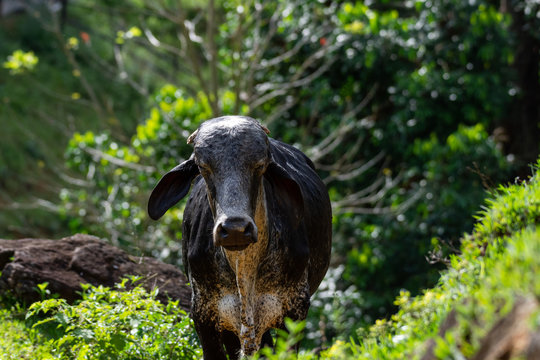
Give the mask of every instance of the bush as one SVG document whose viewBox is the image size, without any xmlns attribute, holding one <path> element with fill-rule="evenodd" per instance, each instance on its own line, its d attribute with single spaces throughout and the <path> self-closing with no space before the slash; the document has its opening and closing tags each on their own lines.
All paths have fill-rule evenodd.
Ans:
<svg viewBox="0 0 540 360">
<path fill-rule="evenodd" d="M 488 201 L 488 205 L 482 212 L 472 233 L 463 237 L 460 256 L 452 256 L 450 268 L 444 272 L 436 287 L 424 291 L 422 295 L 414 298 L 404 291 L 396 301 L 400 311 L 388 321 L 379 321 L 366 332 L 360 331 L 362 341 L 359 345 L 349 344 L 351 350 L 365 355 L 359 358 L 396 358 L 400 357 L 419 358 L 425 350 L 428 339 L 434 339 L 436 344 L 434 352 L 437 358 L 471 358 L 478 350 L 482 339 L 495 322 L 507 314 L 520 298 L 537 298 L 540 294 L 540 260 L 537 255 L 540 249 L 540 176 L 537 169 L 536 175 L 529 182 L 500 188 L 495 198 Z M 441 336 L 439 330 L 452 309 L 456 312 L 457 324 L 449 329 Z"/>
<path fill-rule="evenodd" d="M 191 320 L 185 312 L 180 309 L 177 302 L 170 302 L 165 306 L 155 299 L 157 290 L 150 294 L 138 285 L 127 292 L 128 280 L 126 279 L 119 283 L 116 290 L 101 286 L 97 287 L 88 285 L 83 286 L 82 299 L 73 305 L 68 304 L 64 299 L 50 299 L 35 303 L 28 310 L 27 319 L 35 322 L 34 327 L 51 339 L 47 344 L 57 352 L 56 358 L 67 359 L 198 359 L 201 353 Z"/>
<path fill-rule="evenodd" d="M 357 328 L 370 325 L 378 318 L 389 317 L 396 308 L 392 303 L 401 289 L 406 289 L 415 296 L 421 289 L 435 284 L 450 254 L 459 250 L 460 238 L 466 230 L 473 228 L 474 216 L 490 188 L 509 177 L 511 167 L 481 124 L 469 127 L 462 126 L 441 142 L 434 133 L 428 140 L 415 140 L 412 151 L 415 161 L 404 174 L 404 185 L 388 192 L 386 202 L 392 210 L 389 214 L 360 216 L 345 213 L 334 218 L 334 251 L 346 259 L 338 276 L 331 277 L 331 272 L 325 282 L 334 282 L 332 291 L 321 290 L 316 296 L 307 329 L 318 329 L 318 322 L 325 323 L 325 336 L 330 339 L 338 334 L 345 341 Z M 321 335 L 317 330 L 308 337 L 321 340 Z"/>
</svg>

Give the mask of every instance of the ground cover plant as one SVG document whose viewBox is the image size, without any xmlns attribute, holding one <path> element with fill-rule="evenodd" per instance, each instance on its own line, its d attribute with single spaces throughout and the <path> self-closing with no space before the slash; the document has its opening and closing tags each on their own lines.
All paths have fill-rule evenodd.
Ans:
<svg viewBox="0 0 540 360">
<path fill-rule="evenodd" d="M 47 295 L 46 283 L 38 289 L 47 298 L 33 304 L 27 309 L 18 309 L 21 316 L 15 316 L 15 307 L 10 311 L 2 309 L 2 326 L 6 335 L 0 341 L 0 355 L 8 354 L 11 359 L 198 359 L 202 354 L 189 316 L 179 308 L 178 303 L 172 301 L 165 305 L 156 300 L 157 290 L 151 293 L 146 292 L 143 288 L 134 284 L 137 279 L 125 279 L 114 288 L 99 286 L 83 285 L 82 299 L 70 305 L 64 300 Z"/>
<path fill-rule="evenodd" d="M 36 331 L 27 326 L 24 321 L 24 313 L 20 313 L 15 309 L 0 309 L 0 332 L 2 335 L 0 338 L 0 358 L 7 360 L 12 360 L 51 359 L 53 350 L 49 343 L 46 342 L 46 338 L 42 336 Z"/>
</svg>

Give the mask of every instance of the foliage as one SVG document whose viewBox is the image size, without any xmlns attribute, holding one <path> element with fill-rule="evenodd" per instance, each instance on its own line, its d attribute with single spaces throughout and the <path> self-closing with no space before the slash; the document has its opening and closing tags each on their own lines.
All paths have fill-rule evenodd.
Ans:
<svg viewBox="0 0 540 360">
<path fill-rule="evenodd" d="M 158 258 L 181 265 L 181 256 L 179 250 L 179 240 L 181 236 L 182 205 L 171 209 L 159 223 L 151 222 L 146 213 L 146 205 L 148 196 L 162 174 L 187 158 L 191 152 L 191 147 L 187 143 L 187 139 L 191 132 L 195 130 L 199 123 L 211 117 L 211 110 L 208 102 L 202 93 L 196 98 L 185 96 L 181 90 L 171 85 L 165 85 L 154 97 L 155 106 L 151 109 L 149 118 L 142 124 L 138 126 L 129 144 L 124 145 L 116 141 L 107 133 L 96 134 L 92 132 L 75 133 L 69 144 L 66 154 L 67 166 L 80 173 L 86 175 L 87 181 L 79 188 L 64 188 L 61 193 L 63 213 L 68 220 L 72 232 L 86 232 L 105 237 L 115 244 L 130 248 L 134 251 L 149 253 Z M 227 92 L 222 97 L 223 113 L 231 113 L 234 102 L 234 94 Z"/>
<path fill-rule="evenodd" d="M 430 339 L 434 341 L 433 353 L 436 358 L 470 358 L 476 354 L 488 330 L 511 310 L 520 299 L 537 298 L 540 294 L 540 260 L 537 255 L 540 250 L 540 174 L 538 170 L 534 177 L 523 183 L 499 188 L 480 215 L 472 233 L 463 237 L 460 255 L 452 255 L 449 268 L 443 272 L 437 285 L 414 297 L 404 289 L 395 301 L 400 310 L 389 319 L 378 320 L 368 330 L 358 328 L 359 341 L 336 340 L 328 349 L 316 354 L 312 351 L 302 351 L 297 354 L 293 349 L 300 340 L 304 324 L 285 321 L 288 332 L 278 331 L 275 351 L 264 349 L 253 358 L 286 359 L 350 359 L 372 359 L 421 358 L 427 350 Z M 125 279 L 116 290 L 101 287 L 85 286 L 82 300 L 73 306 L 63 300 L 51 299 L 42 301 L 30 306 L 27 317 L 34 325 L 29 329 L 12 315 L 22 310 L 1 311 L 2 325 L 10 327 L 0 341 L 0 347 L 17 358 L 27 358 L 30 351 L 44 358 L 74 358 L 78 355 L 87 354 L 87 358 L 168 358 L 193 358 L 201 355 L 194 338 L 191 322 L 174 302 L 165 307 L 155 300 L 155 293 L 147 294 L 140 286 L 126 292 L 128 283 Z M 446 326 L 448 317 L 455 317 L 456 325 Z M 532 330 L 538 330 L 538 321 L 532 321 Z M 40 286 L 40 291 L 45 294 L 46 286 Z M 21 331 L 16 334 L 11 326 Z"/>
<path fill-rule="evenodd" d="M 295 322 L 288 318 L 285 318 L 285 330 L 280 329 L 276 330 L 276 336 L 274 349 L 266 347 L 257 352 L 254 356 L 250 357 L 254 360 L 262 359 L 277 360 L 293 360 L 298 358 L 307 360 L 316 358 L 312 353 L 306 352 L 302 352 L 300 355 L 292 351 L 302 339 L 305 322 Z"/>
<path fill-rule="evenodd" d="M 49 236 L 60 237 L 69 234 L 69 229 L 58 215 L 58 194 L 61 188 L 78 182 L 65 168 L 63 154 L 70 138 L 77 129 L 83 131 L 108 129 L 121 138 L 127 133 L 131 134 L 135 126 L 133 122 L 144 106 L 146 100 L 106 71 L 95 69 L 100 63 L 92 59 L 92 51 L 83 39 L 85 33 L 72 28 L 65 29 L 65 35 L 51 22 L 47 12 L 36 11 L 29 14 L 11 15 L 0 21 L 0 63 L 17 54 L 27 54 L 15 57 L 19 62 L 6 61 L 6 65 L 13 67 L 21 63 L 27 67 L 39 58 L 39 63 L 31 70 L 11 77 L 7 68 L 0 67 L 0 122 L 2 126 L 2 140 L 0 144 L 0 204 L 2 208 L 0 231 L 2 237 L 31 237 Z M 76 47 L 73 39 L 80 39 Z M 95 45 L 103 44 L 98 40 Z"/>
<path fill-rule="evenodd" d="M 32 71 L 37 64 L 39 59 L 35 55 L 33 51 L 25 52 L 21 51 L 23 50 L 16 50 L 12 55 L 8 56 L 7 60 L 3 65 L 4 68 L 9 69 L 10 73 L 15 75 L 24 73 L 26 71 Z"/>
<path fill-rule="evenodd" d="M 344 290 L 341 286 L 344 274 L 347 270 L 345 265 L 340 265 L 336 267 L 330 268 L 315 294 L 311 297 L 311 305 L 306 323 L 306 334 L 303 346 L 307 348 L 322 344 L 328 344 L 337 339 L 347 339 L 351 329 L 356 329 L 358 324 L 365 315 L 364 310 L 366 302 L 365 297 L 365 292 L 361 289 L 357 288 L 355 284 L 347 286 Z"/>
<path fill-rule="evenodd" d="M 354 328 L 391 314 L 393 310 L 392 301 L 401 289 L 407 289 L 414 294 L 437 281 L 442 264 L 429 264 L 426 258 L 437 261 L 459 248 L 459 239 L 463 233 L 472 229 L 474 214 L 488 190 L 510 178 L 512 166 L 500 151 L 501 145 L 488 133 L 498 125 L 515 93 L 512 89 L 510 18 L 488 4 L 445 0 L 428 2 L 347 3 L 342 6 L 338 18 L 344 30 L 345 52 L 329 71 L 329 76 L 322 78 L 304 94 L 307 99 L 317 97 L 317 91 L 335 95 L 318 102 L 316 112 L 309 103 L 292 108 L 287 118 L 301 123 L 307 118 L 317 118 L 318 127 L 336 132 L 342 127 L 350 129 L 337 148 L 319 161 L 322 177 L 327 179 L 334 206 L 334 255 L 346 265 L 342 276 L 335 279 L 340 293 L 359 291 L 356 302 L 360 308 L 360 316 L 344 318 L 357 320 Z M 344 162 L 349 155 L 362 159 L 383 159 L 356 178 L 331 173 L 340 170 L 328 165 Z M 316 150 L 321 137 L 314 130 L 308 140 Z M 346 115 L 367 99 L 371 100 L 348 121 Z M 347 314 L 352 307 L 345 306 L 340 310 L 332 309 Z M 330 324 L 328 336 L 338 333 Z M 322 318 L 314 318 L 313 327 Z M 350 334 L 338 331 L 346 339 Z M 381 185 L 370 192 L 377 183 Z"/>
<path fill-rule="evenodd" d="M 540 260 L 537 255 L 540 249 L 540 176 L 537 169 L 536 175 L 528 182 L 500 188 L 480 215 L 472 233 L 464 236 L 460 255 L 453 255 L 448 269 L 444 271 L 437 285 L 414 297 L 407 291 L 403 290 L 394 302 L 400 310 L 390 318 L 377 320 L 368 330 L 358 328 L 359 342 L 338 340 L 327 350 L 321 354 L 321 359 L 347 359 L 353 357 L 357 359 L 420 359 L 428 349 L 429 341 L 434 340 L 433 355 L 438 359 L 460 359 L 471 358 L 477 353 L 486 334 L 498 321 L 510 312 L 514 305 L 523 299 L 537 299 L 540 294 Z M 532 331 L 538 330 L 538 313 L 534 312 L 530 322 Z M 455 325 L 448 326 L 448 317 L 455 317 Z M 281 358 L 287 357 L 282 353 Z"/>
<path fill-rule="evenodd" d="M 179 244 L 183 203 L 168 212 L 160 222 L 150 222 L 145 213 L 147 197 L 160 175 L 191 154 L 185 138 L 204 119 L 223 114 L 246 114 L 260 119 L 272 130 L 272 136 L 298 146 L 312 158 L 331 195 L 334 213 L 334 243 L 332 268 L 315 298 L 306 327 L 308 343 L 319 345 L 336 337 L 346 340 L 356 329 L 395 312 L 394 297 L 404 288 L 413 296 L 437 282 L 442 265 L 426 261 L 448 261 L 448 256 L 459 248 L 461 235 L 473 229 L 473 214 L 494 185 L 514 177 L 512 160 L 519 162 L 519 154 L 504 156 L 510 142 L 520 142 L 519 136 L 506 133 L 503 127 L 522 116 L 513 106 L 527 95 L 515 70 L 521 48 L 538 48 L 522 41 L 523 32 L 536 39 L 538 3 L 513 0 L 500 7 L 486 0 L 376 1 L 339 2 L 306 0 L 280 1 L 143 2 L 135 0 L 121 2 L 80 0 L 69 4 L 69 21 L 62 25 L 58 14 L 41 12 L 23 17 L 14 28 L 3 27 L 0 33 L 0 51 L 4 60 L 18 49 L 33 51 L 40 64 L 22 76 L 6 76 L 0 84 L 0 120 L 6 124 L 0 154 L 0 206 L 7 208 L 0 219 L 0 228 L 8 237 L 59 235 L 71 232 L 91 232 L 135 252 L 143 252 L 180 265 Z M 529 121 L 538 129 L 534 115 Z"/>
<path fill-rule="evenodd" d="M 180 309 L 177 302 L 170 302 L 165 306 L 156 300 L 157 290 L 149 294 L 139 285 L 127 291 L 128 280 L 124 279 L 115 290 L 101 286 L 97 287 L 83 284 L 82 300 L 71 306 L 63 299 L 48 299 L 31 305 L 25 317 L 34 323 L 33 327 L 50 338 L 47 345 L 56 350 L 55 358 L 68 359 L 197 359 L 201 354 L 193 329 L 192 323 L 187 314 Z"/>
<path fill-rule="evenodd" d="M 442 276 L 437 287 L 425 291 L 422 296 L 411 298 L 409 293 L 404 292 L 396 301 L 401 310 L 388 321 L 379 322 L 365 335 L 359 349 L 360 353 L 367 353 L 366 358 L 393 358 L 393 354 L 410 354 L 410 358 L 418 358 L 425 349 L 425 340 L 435 337 L 437 344 L 435 351 L 436 357 L 469 358 L 478 350 L 480 341 L 490 327 L 510 310 L 518 297 L 538 296 L 538 273 L 540 264 L 536 255 L 540 242 L 540 234 L 538 221 L 540 213 L 540 178 L 537 174 L 530 182 L 499 189 L 499 195 L 489 202 L 472 234 L 464 237 L 461 255 L 452 257 L 451 267 Z M 438 329 L 453 308 L 457 313 L 458 324 L 446 332 L 443 338 L 437 338 Z"/>
<path fill-rule="evenodd" d="M 21 310 L 14 308 L 12 309 L 0 309 L 0 332 L 2 335 L 0 338 L 0 354 L 2 359 L 11 360 L 25 360 L 42 359 L 44 360 L 53 358 L 51 354 L 54 349 L 46 341 L 45 337 L 41 335 L 36 331 L 27 327 L 16 314 Z"/>
<path fill-rule="evenodd" d="M 423 287 L 436 281 L 440 266 L 430 266 L 424 259 L 436 250 L 440 259 L 457 247 L 460 235 L 472 227 L 471 216 L 484 197 L 487 188 L 508 178 L 509 166 L 486 130 L 495 125 L 510 97 L 508 72 L 493 74 L 490 68 L 507 69 L 511 60 L 508 45 L 508 19 L 490 7 L 441 1 L 432 5 L 419 3 L 400 11 L 357 3 L 325 7 L 315 2 L 302 2 L 301 6 L 293 7 L 281 3 L 241 12 L 235 4 L 223 3 L 227 15 L 222 19 L 216 43 L 220 66 L 234 68 L 232 73 L 222 72 L 219 80 L 235 85 L 232 92 L 220 89 L 219 114 L 240 112 L 260 117 L 271 128 L 273 135 L 303 147 L 314 160 L 329 188 L 335 211 L 334 227 L 335 263 L 346 266 L 340 278 L 328 278 L 327 283 L 335 281 L 338 294 L 352 294 L 341 308 L 335 291 L 322 292 L 307 329 L 316 329 L 320 321 L 327 322 L 330 317 L 348 319 L 329 323 L 349 325 L 338 330 L 329 325 L 322 338 L 331 338 L 340 332 L 346 339 L 352 329 L 392 312 L 392 300 L 401 287 L 416 293 Z M 170 168 L 191 153 L 184 140 L 197 124 L 215 113 L 214 93 L 201 84 L 202 92 L 192 96 L 193 91 L 166 85 L 156 95 L 146 123 L 140 126 L 129 142 L 120 142 L 110 133 L 75 134 L 66 153 L 69 166 L 94 182 L 77 189 L 65 188 L 62 192 L 62 210 L 73 231 L 91 232 L 109 238 L 113 242 L 179 264 L 178 244 L 182 206 L 172 210 L 161 223 L 149 223 L 143 210 L 147 195 L 161 172 Z M 276 32 L 257 26 L 257 15 L 276 12 Z M 264 51 L 257 55 L 252 47 L 266 35 L 271 39 Z M 438 21 L 436 16 L 443 9 L 452 12 L 454 22 Z M 116 35 L 124 41 L 135 41 L 138 36 L 128 36 L 131 26 Z M 167 37 L 167 28 L 154 28 L 149 16 L 147 29 Z M 136 41 L 122 50 L 128 53 L 143 50 Z M 486 36 L 503 44 L 486 50 Z M 330 302 L 337 302 L 330 313 L 322 309 Z M 362 162 L 373 164 L 358 175 L 352 175 L 364 166 Z M 261 66 L 253 68 L 253 57 L 260 57 Z M 348 316 L 359 308 L 363 309 L 361 317 Z M 350 129 L 340 137 L 331 138 L 343 129 Z M 283 52 L 287 54 L 286 61 L 276 61 Z M 299 86 L 306 78 L 310 78 L 310 86 Z M 320 339 L 319 333 L 313 332 L 309 338 Z M 306 71 L 308 75 L 303 79 L 298 71 Z"/>
</svg>

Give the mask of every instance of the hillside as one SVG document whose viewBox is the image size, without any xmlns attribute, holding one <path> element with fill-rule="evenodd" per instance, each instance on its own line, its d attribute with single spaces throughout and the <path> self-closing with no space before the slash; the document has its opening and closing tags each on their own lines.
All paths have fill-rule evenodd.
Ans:
<svg viewBox="0 0 540 360">
<path fill-rule="evenodd" d="M 339 353 L 341 357 L 351 353 L 361 359 L 499 359 L 521 358 L 528 350 L 531 356 L 526 359 L 536 359 L 540 345 L 534 335 L 540 328 L 537 319 L 540 290 L 540 227 L 540 177 L 537 173 L 531 180 L 518 185 L 500 188 L 495 196 L 481 213 L 472 233 L 464 236 L 460 255 L 451 256 L 449 268 L 443 272 L 437 286 L 424 291 L 423 295 L 411 298 L 407 292 L 403 292 L 396 300 L 400 311 L 389 320 L 380 320 L 365 333 L 358 333 L 361 343 L 340 343 L 333 346 L 330 353 Z"/>
</svg>

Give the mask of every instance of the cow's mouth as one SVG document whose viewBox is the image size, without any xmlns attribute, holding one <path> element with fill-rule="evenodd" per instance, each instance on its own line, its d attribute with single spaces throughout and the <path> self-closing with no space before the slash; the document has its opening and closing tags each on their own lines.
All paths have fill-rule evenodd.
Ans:
<svg viewBox="0 0 540 360">
<path fill-rule="evenodd" d="M 250 244 L 245 244 L 247 245 L 222 245 L 225 250 L 230 251 L 242 251 L 246 249 Z"/>
<path fill-rule="evenodd" d="M 227 236 L 219 238 L 215 242 L 215 246 L 221 246 L 225 249 L 231 251 L 240 251 L 244 250 L 251 244 L 257 241 L 251 237 L 241 236 Z"/>
</svg>

